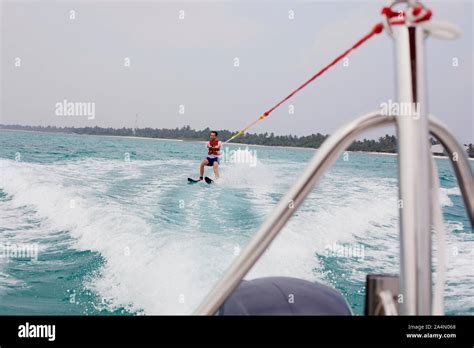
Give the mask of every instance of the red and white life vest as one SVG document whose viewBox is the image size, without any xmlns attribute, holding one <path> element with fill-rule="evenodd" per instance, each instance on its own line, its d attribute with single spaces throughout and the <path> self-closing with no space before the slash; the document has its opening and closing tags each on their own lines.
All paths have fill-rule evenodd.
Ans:
<svg viewBox="0 0 474 348">
<path fill-rule="evenodd" d="M 213 149 L 209 148 L 208 151 L 208 155 L 211 156 L 218 156 L 221 154 L 220 149 Z M 209 146 L 207 147 L 220 147 L 222 143 L 218 140 L 211 140 L 213 141 L 209 141 L 207 145 Z"/>
</svg>

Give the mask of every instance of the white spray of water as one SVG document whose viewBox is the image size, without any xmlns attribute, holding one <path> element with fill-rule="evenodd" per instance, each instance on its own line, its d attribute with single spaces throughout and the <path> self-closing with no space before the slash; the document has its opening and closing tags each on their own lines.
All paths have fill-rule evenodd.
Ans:
<svg viewBox="0 0 474 348">
<path fill-rule="evenodd" d="M 244 236 L 226 235 L 225 220 L 221 224 L 222 234 L 197 233 L 193 227 L 193 214 L 201 214 L 191 209 L 183 223 L 186 230 L 169 230 L 153 225 L 143 216 L 152 215 L 153 202 L 159 206 L 163 188 L 170 189 L 182 187 L 181 179 L 165 175 L 155 178 L 125 205 L 113 199 L 103 199 L 109 185 L 113 185 L 116 178 L 139 179 L 148 170 L 164 172 L 170 167 L 168 162 L 155 161 L 139 162 L 131 166 L 119 161 L 92 160 L 51 165 L 20 163 L 0 159 L 1 168 L 0 187 L 12 197 L 11 208 L 33 207 L 38 217 L 42 218 L 42 229 L 33 233 L 46 234 L 59 230 L 68 231 L 75 241 L 73 248 L 96 251 L 103 256 L 105 263 L 99 274 L 91 275 L 84 284 L 104 298 L 104 307 L 112 309 L 122 306 L 134 311 L 142 311 L 148 314 L 168 314 L 190 313 L 200 302 L 235 257 L 236 242 L 243 246 L 248 238 Z M 317 255 L 323 254 L 327 245 L 333 243 L 354 243 L 361 238 L 371 243 L 379 243 L 381 248 L 368 256 L 360 265 L 383 271 L 393 269 L 393 264 L 387 256 L 397 254 L 397 193 L 395 180 L 343 177 L 339 174 L 329 174 L 296 214 L 246 278 L 275 275 L 285 275 L 311 280 L 320 279 L 325 276 L 318 272 Z M 229 190 L 243 190 L 246 194 L 249 211 L 257 209 L 260 215 L 268 215 L 275 204 L 275 193 L 281 196 L 297 175 L 289 171 L 286 165 L 259 161 L 253 168 L 244 163 L 223 163 L 222 176 L 212 191 L 196 190 L 194 200 L 204 202 L 209 191 L 224 195 Z M 461 273 L 466 272 L 465 264 L 458 260 Z M 457 194 L 456 189 L 446 189 L 446 195 Z"/>
</svg>

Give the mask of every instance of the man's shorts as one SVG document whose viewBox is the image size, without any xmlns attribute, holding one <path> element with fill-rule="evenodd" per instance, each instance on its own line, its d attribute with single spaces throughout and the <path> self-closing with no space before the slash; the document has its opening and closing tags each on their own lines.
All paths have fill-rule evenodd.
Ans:
<svg viewBox="0 0 474 348">
<path fill-rule="evenodd" d="M 216 163 L 220 164 L 220 160 L 219 157 L 213 157 L 215 158 L 207 157 L 208 162 L 207 166 L 213 166 L 214 162 L 218 162 Z"/>
</svg>

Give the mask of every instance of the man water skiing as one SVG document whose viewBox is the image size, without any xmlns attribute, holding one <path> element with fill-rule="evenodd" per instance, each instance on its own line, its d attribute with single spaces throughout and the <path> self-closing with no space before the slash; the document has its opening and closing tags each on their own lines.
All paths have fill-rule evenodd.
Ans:
<svg viewBox="0 0 474 348">
<path fill-rule="evenodd" d="M 215 176 L 215 180 L 219 178 L 219 167 L 221 151 L 222 146 L 222 142 L 218 140 L 218 133 L 215 131 L 211 131 L 210 138 L 209 142 L 207 142 L 206 147 L 208 150 L 208 154 L 206 159 L 202 160 L 200 164 L 200 174 L 199 181 L 203 180 L 204 174 L 204 167 L 209 166 L 213 167 L 214 172 Z M 206 176 L 206 183 L 208 179 Z"/>
</svg>

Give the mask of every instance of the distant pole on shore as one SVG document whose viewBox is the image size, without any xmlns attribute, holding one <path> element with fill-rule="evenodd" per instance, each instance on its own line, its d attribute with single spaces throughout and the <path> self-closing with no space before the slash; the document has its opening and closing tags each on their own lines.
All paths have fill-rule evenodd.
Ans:
<svg viewBox="0 0 474 348">
<path fill-rule="evenodd" d="M 136 135 L 136 131 L 138 122 L 138 112 L 136 115 L 135 122 L 133 130 L 133 134 L 134 136 Z"/>
</svg>

